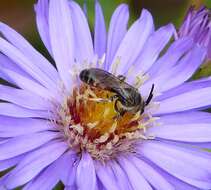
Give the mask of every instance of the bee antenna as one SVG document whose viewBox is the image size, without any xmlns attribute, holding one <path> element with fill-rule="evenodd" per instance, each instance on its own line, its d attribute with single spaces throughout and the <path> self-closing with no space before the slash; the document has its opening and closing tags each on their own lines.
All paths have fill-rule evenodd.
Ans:
<svg viewBox="0 0 211 190">
<path fill-rule="evenodd" d="M 145 107 L 146 106 L 149 104 L 153 97 L 154 86 L 156 85 L 152 84 L 152 88 L 151 89 L 148 97 L 145 103 Z"/>
</svg>

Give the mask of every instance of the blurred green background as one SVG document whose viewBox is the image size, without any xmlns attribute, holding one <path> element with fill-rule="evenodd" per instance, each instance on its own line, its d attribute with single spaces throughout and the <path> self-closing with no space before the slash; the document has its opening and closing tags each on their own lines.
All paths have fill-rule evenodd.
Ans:
<svg viewBox="0 0 211 190">
<path fill-rule="evenodd" d="M 211 0 L 99 0 L 103 7 L 104 12 L 107 25 L 107 27 L 112 13 L 118 4 L 123 3 L 127 3 L 130 5 L 131 23 L 134 19 L 138 17 L 142 8 L 146 8 L 151 12 L 153 16 L 157 27 L 161 25 L 166 24 L 169 22 L 173 22 L 177 26 L 179 26 L 183 18 L 188 7 L 193 4 L 198 8 L 201 4 L 205 4 L 211 8 Z M 36 0 L 1 0 L 0 7 L 0 21 L 4 22 L 11 26 L 23 35 L 38 49 L 43 52 L 44 52 L 43 46 L 39 38 L 36 28 L 34 15 L 33 6 L 36 2 Z M 94 17 L 94 0 L 86 0 L 87 3 L 90 25 L 93 25 Z M 84 0 L 75 0 L 83 5 Z"/>
<path fill-rule="evenodd" d="M 142 8 L 146 8 L 152 13 L 156 27 L 172 22 L 178 27 L 179 27 L 187 10 L 190 5 L 194 5 L 198 7 L 204 4 L 211 9 L 211 0 L 99 0 L 102 5 L 104 12 L 107 26 L 108 26 L 111 15 L 117 5 L 123 2 L 129 4 L 131 17 L 130 23 L 132 23 L 140 14 Z M 33 6 L 36 2 L 36 0 L 1 0 L 0 5 L 0 21 L 6 23 L 11 26 L 19 32 L 24 36 L 32 43 L 34 47 L 40 51 L 46 56 L 48 56 L 47 52 L 44 47 L 40 39 L 36 29 L 35 21 L 35 17 L 33 9 Z M 86 0 L 88 9 L 88 13 L 90 25 L 93 26 L 94 18 L 94 0 Z M 211 75 L 211 64 L 209 63 L 199 70 L 195 76 L 195 78 Z M 60 184 L 54 189 L 58 190 L 63 189 L 62 185 Z M 78 0 L 77 0 L 82 6 L 85 0 Z"/>
<path fill-rule="evenodd" d="M 195 7 L 199 7 L 204 4 L 211 9 L 211 0 L 99 0 L 103 8 L 107 26 L 109 25 L 109 21 L 113 11 L 120 3 L 125 3 L 129 4 L 130 10 L 130 25 L 140 14 L 142 8 L 146 8 L 152 13 L 156 27 L 172 22 L 178 27 L 179 27 L 184 17 L 186 12 L 190 5 L 194 5 Z M 20 33 L 37 49 L 44 55 L 49 58 L 49 56 L 40 39 L 36 29 L 35 18 L 33 7 L 37 0 L 1 0 L 0 7 L 0 21 L 6 23 L 15 29 Z M 93 28 L 94 18 L 94 0 L 75 0 L 83 7 L 84 2 L 87 2 L 89 21 L 91 28 Z M 200 69 L 194 77 L 195 78 L 211 75 L 211 62 Z"/>
</svg>

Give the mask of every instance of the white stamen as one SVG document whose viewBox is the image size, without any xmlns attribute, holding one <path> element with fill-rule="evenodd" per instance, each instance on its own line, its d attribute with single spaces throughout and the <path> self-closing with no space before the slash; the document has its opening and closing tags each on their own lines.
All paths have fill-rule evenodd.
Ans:
<svg viewBox="0 0 211 190">
<path fill-rule="evenodd" d="M 80 135 L 83 135 L 84 129 L 79 123 L 78 125 L 76 125 L 72 126 L 73 129 L 77 131 Z"/>
<path fill-rule="evenodd" d="M 117 126 L 117 121 L 115 121 L 112 125 L 110 129 L 109 130 L 110 133 L 112 133 L 116 130 Z"/>
<path fill-rule="evenodd" d="M 102 57 L 100 57 L 102 58 L 98 60 L 99 68 L 103 68 L 105 60 L 106 54 L 104 53 Z"/>
<path fill-rule="evenodd" d="M 103 134 L 105 135 L 99 136 L 101 137 L 97 139 L 93 142 L 98 143 L 102 143 L 106 142 L 109 137 L 109 134 L 107 133 Z"/>
<path fill-rule="evenodd" d="M 119 140 L 119 136 L 117 135 L 115 135 L 112 141 L 113 144 L 116 144 Z"/>
<path fill-rule="evenodd" d="M 113 146 L 111 142 L 110 142 L 106 144 L 106 148 L 107 150 L 111 150 Z"/>
<path fill-rule="evenodd" d="M 135 79 L 133 86 L 137 88 L 138 89 L 149 79 L 149 75 L 140 74 L 136 76 Z"/>
<path fill-rule="evenodd" d="M 115 61 L 112 66 L 112 70 L 111 73 L 115 75 L 116 75 L 118 66 L 119 65 L 121 61 L 121 57 L 117 57 Z"/>
</svg>

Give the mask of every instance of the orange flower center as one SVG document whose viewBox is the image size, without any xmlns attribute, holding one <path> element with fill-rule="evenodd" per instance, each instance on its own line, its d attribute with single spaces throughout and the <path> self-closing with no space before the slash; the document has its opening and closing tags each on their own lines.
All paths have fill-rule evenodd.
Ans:
<svg viewBox="0 0 211 190">
<path fill-rule="evenodd" d="M 74 148 L 80 153 L 82 149 L 90 153 L 94 159 L 105 161 L 106 160 L 114 157 L 121 152 L 135 151 L 133 145 L 137 140 L 143 139 L 147 139 L 144 134 L 146 128 L 149 124 L 149 117 L 145 114 L 127 112 L 122 116 L 118 112 L 115 108 L 115 103 L 116 99 L 110 98 L 115 95 L 113 92 L 108 91 L 82 84 L 79 88 L 75 88 L 72 95 L 67 99 L 66 104 L 63 108 L 62 113 L 66 115 L 62 117 L 66 119 L 63 123 L 65 135 L 68 139 L 69 145 Z M 61 121 L 65 120 L 63 119 Z"/>
</svg>

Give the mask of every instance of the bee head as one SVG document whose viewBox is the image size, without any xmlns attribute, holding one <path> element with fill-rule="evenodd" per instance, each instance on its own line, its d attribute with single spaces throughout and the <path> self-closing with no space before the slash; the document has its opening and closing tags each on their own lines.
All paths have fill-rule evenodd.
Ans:
<svg viewBox="0 0 211 190">
<path fill-rule="evenodd" d="M 79 75 L 81 81 L 85 82 L 86 83 L 88 81 L 89 77 L 89 70 L 87 69 L 85 69 L 81 71 Z"/>
<path fill-rule="evenodd" d="M 88 85 L 93 85 L 94 81 L 93 79 L 92 72 L 91 73 L 90 69 L 85 69 L 81 71 L 79 75 L 81 81 L 83 81 L 85 83 L 90 84 Z"/>
</svg>

